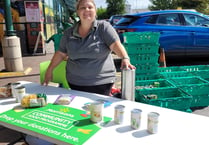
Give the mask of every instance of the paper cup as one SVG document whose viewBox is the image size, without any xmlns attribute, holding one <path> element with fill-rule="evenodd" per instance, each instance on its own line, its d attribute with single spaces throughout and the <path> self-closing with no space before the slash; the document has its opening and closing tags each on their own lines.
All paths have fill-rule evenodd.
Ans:
<svg viewBox="0 0 209 145">
<path fill-rule="evenodd" d="M 15 82 L 17 83 L 11 83 L 11 88 L 12 96 L 15 98 L 17 98 L 17 94 L 15 92 L 15 88 L 22 85 L 20 84 L 22 83 Z"/>
<path fill-rule="evenodd" d="M 16 99 L 17 97 L 17 101 L 19 104 L 24 96 L 25 96 L 26 92 L 25 87 L 23 86 L 17 86 L 15 89 Z"/>
</svg>

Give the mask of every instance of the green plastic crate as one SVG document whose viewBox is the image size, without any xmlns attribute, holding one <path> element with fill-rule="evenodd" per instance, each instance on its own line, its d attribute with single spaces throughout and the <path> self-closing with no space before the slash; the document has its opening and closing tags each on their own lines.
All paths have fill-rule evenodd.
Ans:
<svg viewBox="0 0 209 145">
<path fill-rule="evenodd" d="M 201 78 L 203 79 L 209 82 L 209 78 Z"/>
<path fill-rule="evenodd" d="M 209 70 L 202 70 L 198 71 L 195 71 L 191 72 L 193 75 L 198 76 L 206 80 L 209 80 Z"/>
<path fill-rule="evenodd" d="M 182 66 L 172 66 L 168 67 L 161 67 L 159 68 L 159 72 L 166 72 L 164 73 L 168 72 L 172 72 L 183 71 L 185 70 L 180 67 Z"/>
<path fill-rule="evenodd" d="M 209 71 L 209 65 L 192 65 L 190 66 L 175 66 L 165 67 L 161 67 L 159 70 L 159 72 L 167 72 L 182 71 L 195 72 L 200 71 L 204 71 L 202 70 L 207 71 Z"/>
<path fill-rule="evenodd" d="M 134 64 L 154 64 L 158 63 L 159 55 L 160 54 L 151 54 L 145 53 L 147 54 L 131 54 L 129 55 L 131 63 Z"/>
<path fill-rule="evenodd" d="M 136 69 L 136 74 L 149 73 L 157 73 L 159 68 L 159 64 L 158 63 L 155 63 L 151 64 L 132 64 L 135 65 Z"/>
<path fill-rule="evenodd" d="M 182 90 L 189 94 L 190 95 L 191 95 L 193 99 L 192 100 L 191 107 L 202 107 L 209 106 L 209 85 L 193 85 L 191 86 L 186 86 L 182 87 Z"/>
<path fill-rule="evenodd" d="M 177 88 L 167 88 L 163 89 L 151 89 L 135 90 L 135 98 L 137 102 L 140 102 L 148 104 L 162 107 L 172 109 L 183 111 L 187 111 L 191 109 L 190 108 L 192 100 L 192 96 L 189 95 L 183 91 Z M 157 99 L 149 99 L 148 95 L 153 95 L 157 96 Z"/>
<path fill-rule="evenodd" d="M 173 78 L 169 79 L 170 82 L 174 84 L 174 85 L 178 87 L 185 86 L 196 85 L 209 84 L 209 82 L 201 78 L 196 76 L 191 76 L 193 77 L 181 77 Z"/>
<path fill-rule="evenodd" d="M 157 89 L 166 88 L 175 87 L 174 85 L 167 80 L 163 79 L 157 79 L 153 80 L 147 80 L 135 81 L 135 89 Z"/>
<path fill-rule="evenodd" d="M 159 44 L 146 44 L 142 43 L 144 44 L 133 43 L 129 44 L 130 43 L 125 43 L 123 44 L 128 54 L 141 54 L 148 53 L 159 54 Z"/>
<path fill-rule="evenodd" d="M 209 65 L 193 65 L 189 66 L 181 66 L 181 70 L 182 69 L 186 71 L 193 72 L 200 71 L 204 70 L 209 71 Z"/>
<path fill-rule="evenodd" d="M 123 32 L 124 39 L 124 43 L 141 43 L 158 44 L 159 40 L 160 34 L 159 32 L 125 32 L 124 34 Z"/>
<path fill-rule="evenodd" d="M 136 74 L 135 77 L 135 81 L 149 80 L 161 79 L 160 78 L 160 77 L 158 73 L 139 73 L 141 74 Z"/>
<path fill-rule="evenodd" d="M 185 71 L 176 71 L 172 72 L 160 72 L 160 77 L 166 79 L 174 78 L 179 77 L 184 77 L 195 76 L 193 73 Z"/>
</svg>

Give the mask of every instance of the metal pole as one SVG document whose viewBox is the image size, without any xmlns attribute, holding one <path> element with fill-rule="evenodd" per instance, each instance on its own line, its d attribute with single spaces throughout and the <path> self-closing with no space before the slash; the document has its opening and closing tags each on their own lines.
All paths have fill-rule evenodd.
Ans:
<svg viewBox="0 0 209 145">
<path fill-rule="evenodd" d="M 10 0 L 5 0 L 5 4 L 4 2 L 5 6 L 5 16 L 6 20 L 5 18 L 6 28 L 6 36 L 15 36 L 13 24 L 11 10 L 11 4 Z"/>
<path fill-rule="evenodd" d="M 22 58 L 20 42 L 20 38 L 15 35 L 13 25 L 11 11 L 11 4 L 10 0 L 4 0 L 5 12 L 6 34 L 2 40 L 2 49 L 4 58 L 4 62 L 6 70 L 12 72 L 23 71 L 23 67 Z"/>
</svg>

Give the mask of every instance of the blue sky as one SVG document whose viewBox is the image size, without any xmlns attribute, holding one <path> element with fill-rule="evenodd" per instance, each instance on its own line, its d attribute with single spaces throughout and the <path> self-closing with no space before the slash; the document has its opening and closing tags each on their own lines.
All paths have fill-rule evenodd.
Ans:
<svg viewBox="0 0 209 145">
<path fill-rule="evenodd" d="M 127 0 L 128 3 L 132 5 L 132 9 L 136 9 L 140 8 L 144 9 L 142 8 L 147 8 L 149 4 L 151 4 L 149 0 Z M 95 0 L 95 2 L 97 6 L 97 8 L 102 7 L 106 7 L 106 0 Z"/>
</svg>

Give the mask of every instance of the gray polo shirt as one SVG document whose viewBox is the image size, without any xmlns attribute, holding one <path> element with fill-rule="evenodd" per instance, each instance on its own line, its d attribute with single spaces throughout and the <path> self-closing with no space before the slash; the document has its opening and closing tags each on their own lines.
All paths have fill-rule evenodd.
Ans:
<svg viewBox="0 0 209 145">
<path fill-rule="evenodd" d="M 116 70 L 109 46 L 114 42 L 119 39 L 118 35 L 112 26 L 108 22 L 96 20 L 93 24 L 92 28 L 88 35 L 84 38 L 81 38 L 78 33 L 78 27 L 79 23 L 65 31 L 60 43 L 59 51 L 66 53 L 70 57 L 67 61 L 66 71 L 67 81 L 75 85 L 88 86 L 95 85 L 99 85 L 109 83 L 113 83 L 115 80 L 115 74 Z"/>
</svg>

